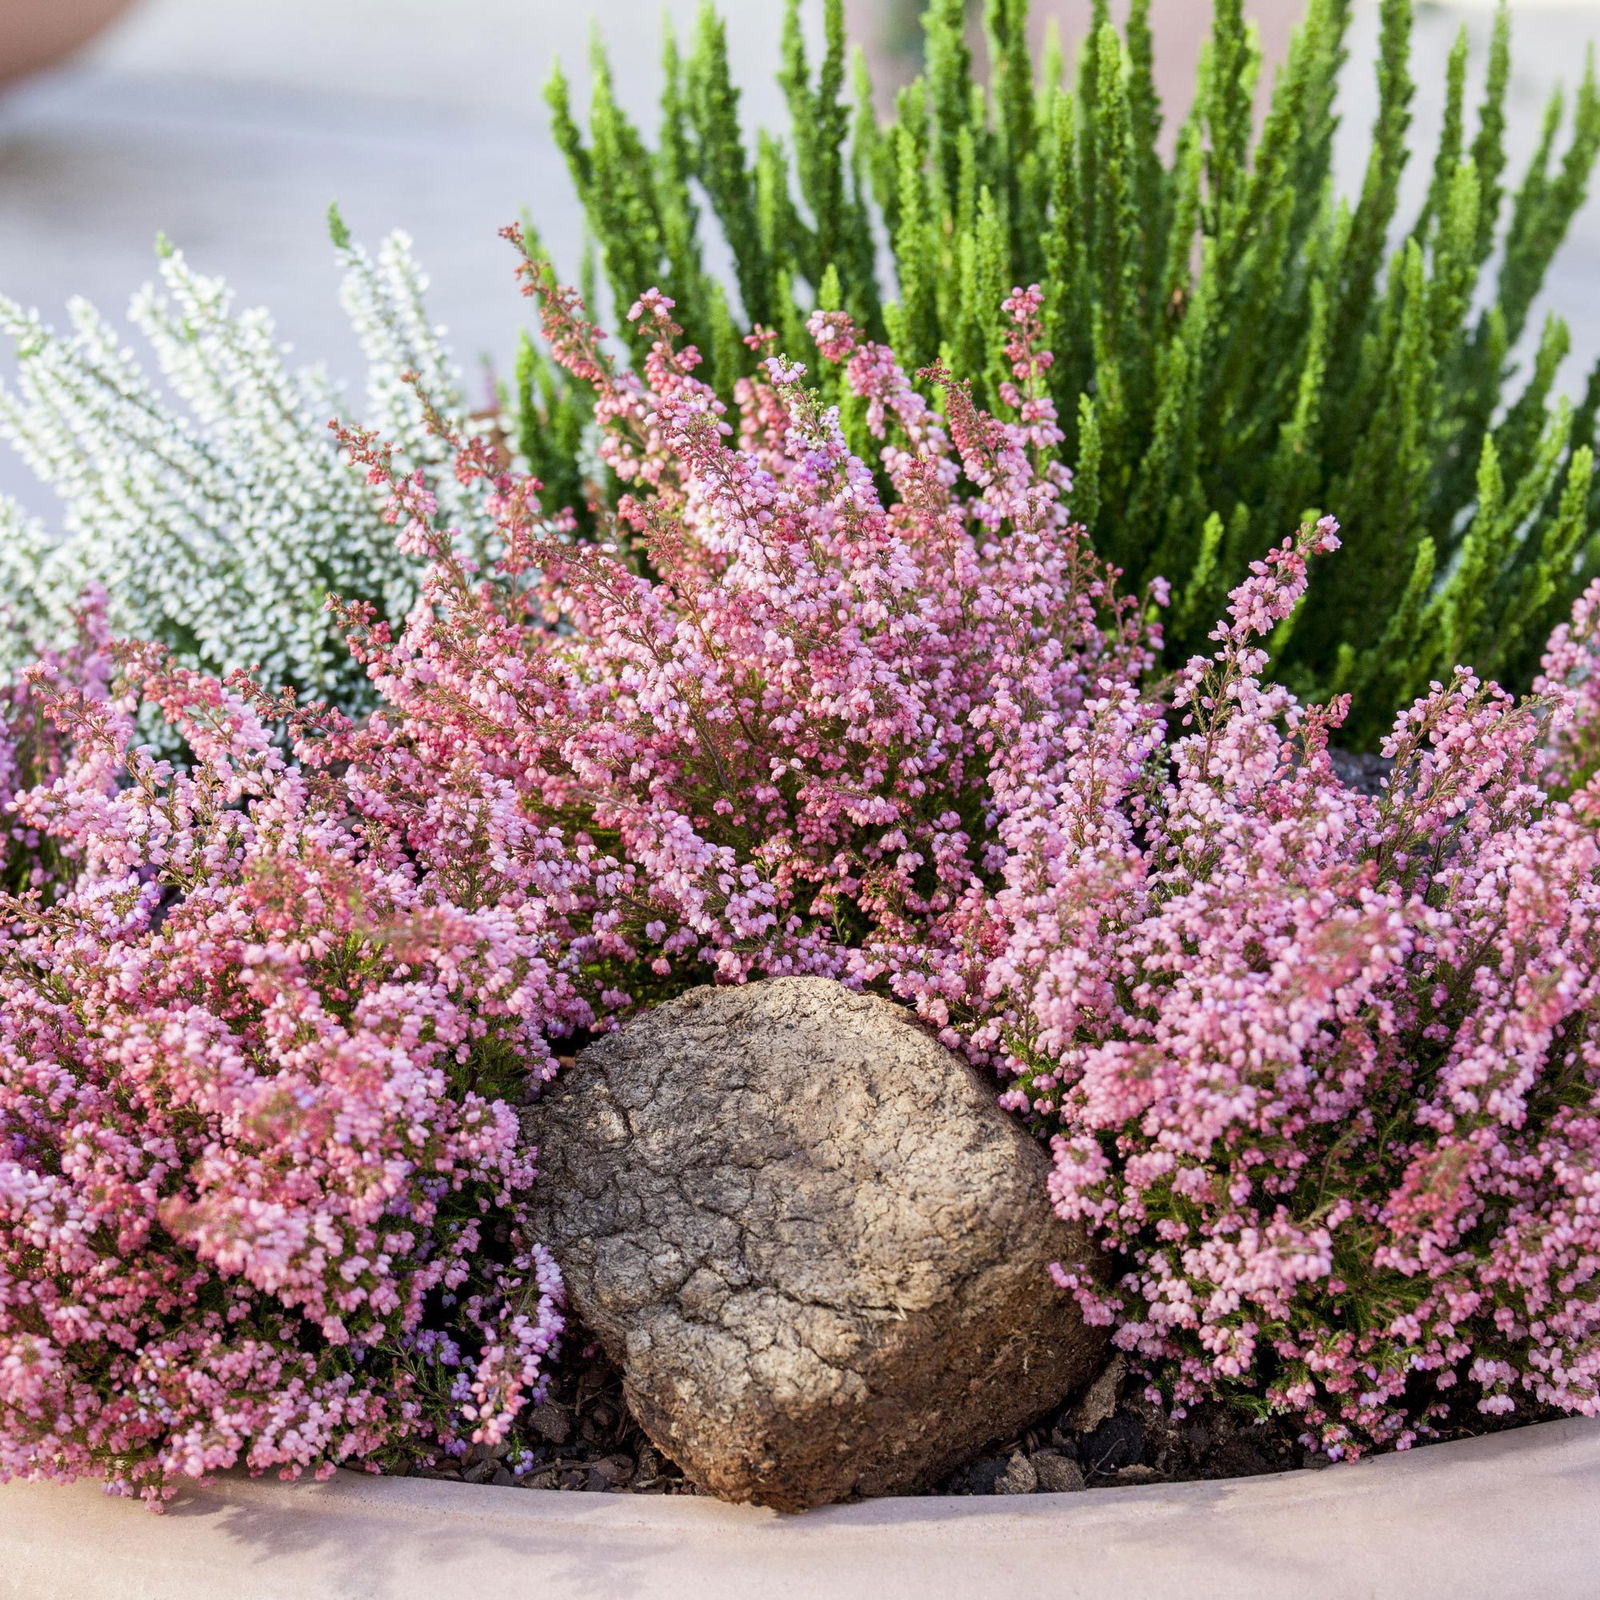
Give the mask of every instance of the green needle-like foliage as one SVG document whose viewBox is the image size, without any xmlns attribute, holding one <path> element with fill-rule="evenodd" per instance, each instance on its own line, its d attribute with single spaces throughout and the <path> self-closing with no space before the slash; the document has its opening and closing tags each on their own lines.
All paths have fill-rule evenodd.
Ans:
<svg viewBox="0 0 1600 1600">
<path fill-rule="evenodd" d="M 723 393 L 756 362 L 735 324 L 775 327 L 788 354 L 810 360 L 804 317 L 816 305 L 846 309 L 914 366 L 942 359 L 997 405 L 999 300 L 1014 285 L 1041 282 L 1076 513 L 1134 584 L 1162 574 L 1174 585 L 1167 635 L 1174 660 L 1191 653 L 1250 562 L 1313 511 L 1338 515 L 1348 549 L 1325 567 L 1293 632 L 1275 639 L 1277 672 L 1302 692 L 1354 694 L 1348 738 L 1374 740 L 1394 710 L 1459 661 L 1515 685 L 1527 680 L 1538 643 L 1600 562 L 1600 493 L 1592 472 L 1600 367 L 1576 409 L 1551 395 L 1568 331 L 1551 317 L 1524 376 L 1509 359 L 1585 190 L 1600 144 L 1600 96 L 1591 62 L 1570 115 L 1558 94 L 1522 182 L 1508 191 L 1504 145 L 1511 30 L 1501 7 L 1476 109 L 1469 107 L 1466 36 L 1446 61 L 1446 111 L 1425 197 L 1408 226 L 1399 206 L 1411 135 L 1411 0 L 1382 0 L 1377 112 L 1363 182 L 1352 202 L 1334 194 L 1330 165 L 1351 0 L 1311 0 L 1260 122 L 1254 115 L 1261 53 L 1238 0 L 1218 0 L 1191 112 L 1164 148 L 1147 0 L 1135 0 L 1120 32 L 1099 0 L 1069 87 L 1052 46 L 1038 72 L 1027 42 L 1026 0 L 986 0 L 987 71 L 972 61 L 964 0 L 929 0 L 925 71 L 880 123 L 859 57 L 850 96 L 841 0 L 826 0 L 822 59 L 813 68 L 790 0 L 779 77 L 791 114 L 790 142 L 743 136 L 722 24 L 708 6 L 687 59 L 668 41 L 660 134 L 653 149 L 617 105 L 600 55 L 586 138 L 559 74 L 548 89 L 556 125 L 618 309 L 659 284 Z M 566 484 L 583 396 L 564 391 L 531 347 L 521 364 L 525 444 L 536 468 Z M 739 302 L 736 312 L 707 262 L 703 234 L 714 219 Z"/>
</svg>

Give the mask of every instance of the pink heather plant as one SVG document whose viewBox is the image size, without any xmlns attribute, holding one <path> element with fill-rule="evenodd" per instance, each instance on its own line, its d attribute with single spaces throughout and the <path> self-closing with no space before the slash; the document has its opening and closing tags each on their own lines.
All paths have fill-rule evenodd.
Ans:
<svg viewBox="0 0 1600 1600">
<path fill-rule="evenodd" d="M 1011 297 L 1014 423 L 986 417 L 939 371 L 948 415 L 934 413 L 891 359 L 836 313 L 812 319 L 831 388 L 877 438 L 888 497 L 794 365 L 776 357 L 739 395 L 738 444 L 656 293 L 634 306 L 655 337 L 639 379 L 615 372 L 572 298 L 530 269 L 556 356 L 597 391 L 605 462 L 626 486 L 611 548 L 578 548 L 544 531 L 526 483 L 502 476 L 493 493 L 509 556 L 485 583 L 451 560 L 420 481 L 392 484 L 405 539 L 435 553 L 425 601 L 398 638 L 371 626 L 357 644 L 422 761 L 476 770 L 591 872 L 580 955 L 601 1013 L 695 982 L 803 970 L 889 987 L 972 1052 L 1016 1076 L 1006 1102 L 1056 1134 L 1058 1208 L 1086 1220 L 1117 1261 L 1113 1286 L 1062 1276 L 1181 1404 L 1222 1391 L 1304 1419 L 1308 1438 L 1338 1455 L 1425 1435 L 1457 1394 L 1492 1414 L 1530 1403 L 1597 1410 L 1600 1084 L 1591 1015 L 1597 996 L 1595 797 L 1586 770 L 1599 716 L 1591 595 L 1553 645 L 1540 695 L 1522 705 L 1462 674 L 1398 720 L 1388 794 L 1374 801 L 1341 783 L 1326 751 L 1346 707 L 1306 708 L 1264 682 L 1260 639 L 1291 614 L 1305 587 L 1305 555 L 1338 543 L 1327 521 L 1260 564 L 1215 635 L 1219 649 L 1165 688 L 1143 684 L 1153 641 L 1069 524 L 1034 330 L 1037 296 Z M 357 436 L 355 450 L 381 481 L 383 452 Z"/>
<path fill-rule="evenodd" d="M 498 905 L 463 864 L 474 817 L 438 794 L 410 818 L 402 850 L 393 799 L 379 818 L 363 810 L 372 775 L 357 764 L 335 773 L 354 736 L 332 719 L 290 767 L 246 700 L 149 652 L 130 654 L 116 699 L 59 686 L 40 668 L 28 684 L 72 746 L 60 775 L 15 800 L 17 821 L 74 855 L 75 880 L 47 907 L 36 893 L 7 904 L 0 978 L 0 1475 L 96 1476 L 158 1502 L 180 1481 L 242 1462 L 287 1475 L 380 1456 L 423 1436 L 455 1448 L 500 1438 L 541 1383 L 541 1362 L 561 1328 L 559 1278 L 537 1246 L 495 1249 L 534 1174 L 501 1091 L 550 1068 L 544 1029 L 582 1019 L 536 906 Z M 129 744 L 140 696 L 186 738 L 194 764 L 181 774 Z"/>
<path fill-rule="evenodd" d="M 1034 471 L 1026 452 L 1052 440 L 1048 407 L 1013 427 L 984 417 L 953 387 L 949 432 L 887 355 L 838 324 L 827 341 L 877 429 L 900 430 L 883 459 L 900 497 L 890 505 L 789 368 L 745 390 L 744 449 L 734 449 L 657 296 L 640 303 L 660 334 L 643 381 L 612 372 L 566 298 L 551 294 L 550 326 L 596 383 L 611 468 L 634 486 L 619 529 L 631 553 L 571 547 L 539 520 L 531 485 L 494 472 L 488 446 L 462 449 L 462 479 L 485 480 L 507 553 L 482 582 L 454 554 L 420 478 L 392 485 L 405 548 L 435 558 L 402 636 L 351 613 L 385 707 L 364 726 L 298 714 L 237 679 L 225 685 L 129 646 L 115 698 L 30 677 L 69 751 L 56 774 L 11 802 L 16 823 L 73 854 L 74 878 L 57 900 L 13 899 L 0 961 L 0 1472 L 97 1475 L 153 1498 L 236 1461 L 291 1471 L 383 1456 L 433 1432 L 449 1445 L 503 1437 L 560 1325 L 555 1274 L 534 1246 L 485 1253 L 497 1223 L 520 1243 L 519 1197 L 534 1174 L 501 1094 L 552 1071 L 549 1039 L 706 976 L 806 970 L 870 979 L 869 940 L 925 950 L 945 914 L 995 867 L 990 762 L 1034 720 L 1073 722 L 1093 680 L 1130 682 L 1148 662 L 1138 618 L 1082 548 L 1060 503 L 1064 474 Z M 193 755 L 181 772 L 131 744 L 136 703 L 159 712 Z M 1021 297 L 1016 361 L 1028 378 L 1036 298 Z M 388 460 L 371 440 L 350 437 L 381 480 Z M 287 717 L 287 757 L 267 734 Z M 978 492 L 956 493 L 963 462 Z"/>
<path fill-rule="evenodd" d="M 1003 1102 L 1057 1130 L 1052 1191 L 1062 1216 L 1083 1219 L 1124 1264 L 1112 1290 L 1063 1270 L 1061 1278 L 1180 1404 L 1221 1391 L 1305 1419 L 1307 1438 L 1336 1456 L 1425 1436 L 1458 1392 L 1491 1415 L 1531 1403 L 1594 1414 L 1600 1370 L 1600 936 L 1600 780 L 1594 779 L 1597 585 L 1552 642 L 1538 698 L 1520 704 L 1463 671 L 1402 715 L 1384 749 L 1395 765 L 1381 800 L 1350 791 L 1336 777 L 1326 747 L 1346 708 L 1306 709 L 1260 679 L 1267 657 L 1254 641 L 1290 615 L 1305 586 L 1305 553 L 1336 544 L 1327 525 L 1270 556 L 1236 593 L 1214 657 L 1194 660 L 1176 684 L 1177 738 L 1139 725 L 1126 693 L 1103 700 L 1071 765 L 1002 822 L 1005 887 L 973 917 L 995 959 L 963 1007 L 1018 1081 Z"/>
<path fill-rule="evenodd" d="M 496 869 L 523 887 L 519 829 L 564 851 L 583 880 L 561 912 L 579 931 L 570 951 L 594 980 L 588 998 L 601 1015 L 704 980 L 804 971 L 867 982 L 884 964 L 868 952 L 888 942 L 924 953 L 958 903 L 1001 865 L 993 829 L 1007 799 L 991 779 L 999 751 L 1068 739 L 1096 682 L 1132 684 L 1152 659 L 1139 615 L 1083 545 L 1063 506 L 1064 473 L 1035 467 L 1030 452 L 1055 439 L 1048 402 L 1029 398 L 1016 425 L 986 417 L 952 384 L 947 423 L 914 390 L 885 347 L 860 343 L 843 318 L 822 318 L 823 346 L 879 436 L 891 499 L 843 442 L 837 414 L 797 385 L 798 369 L 774 358 L 769 382 L 742 385 L 738 446 L 714 394 L 693 376 L 697 352 L 675 349 L 670 300 L 650 292 L 632 310 L 656 334 L 641 377 L 615 371 L 572 296 L 532 274 L 557 356 L 596 390 L 605 464 L 625 483 L 612 546 L 579 545 L 547 530 L 527 481 L 494 474 L 486 449 L 464 451 L 462 473 L 487 476 L 507 556 L 491 581 L 478 582 L 434 526 L 434 499 L 417 476 L 391 483 L 403 546 L 431 555 L 422 601 L 399 635 L 353 611 L 356 640 L 387 708 L 373 724 L 402 738 L 420 768 L 478 788 L 492 821 Z M 1036 295 L 1016 299 L 1018 382 L 1035 379 Z M 379 483 L 390 475 L 385 453 L 368 435 L 348 439 Z"/>
<path fill-rule="evenodd" d="M 1492 1412 L 1529 1401 L 1596 1410 L 1597 956 L 1595 594 L 1552 643 L 1539 696 L 1522 706 L 1462 675 L 1399 720 L 1389 793 L 1374 801 L 1341 785 L 1325 748 L 1344 708 L 1306 709 L 1263 681 L 1260 639 L 1294 610 L 1310 552 L 1336 543 L 1327 522 L 1260 564 L 1202 659 L 1171 685 L 1147 682 L 1160 637 L 1071 525 L 1033 290 L 1011 296 L 1009 422 L 986 415 L 940 370 L 943 415 L 840 313 L 816 315 L 820 393 L 776 354 L 726 417 L 656 292 L 634 306 L 653 342 L 639 375 L 616 371 L 577 300 L 527 265 L 556 357 L 595 392 L 603 463 L 626 487 L 605 546 L 581 545 L 482 441 L 461 446 L 457 474 L 494 517 L 503 554 L 487 573 L 462 558 L 421 475 L 398 475 L 376 437 L 345 433 L 426 572 L 419 603 L 398 629 L 346 607 L 353 645 L 381 695 L 367 724 L 291 715 L 287 758 L 266 737 L 287 706 L 131 651 L 117 699 L 35 685 L 72 744 L 58 777 L 13 803 L 18 821 L 74 852 L 75 879 L 54 905 L 12 903 L 0 1023 L 0 1465 L 13 1472 L 98 1472 L 152 1494 L 233 1460 L 290 1469 L 379 1456 L 431 1431 L 449 1444 L 503 1436 L 559 1326 L 555 1275 L 523 1237 L 517 1199 L 534 1175 L 502 1096 L 553 1071 L 549 1041 L 698 983 L 804 970 L 898 993 L 955 1042 L 1014 1076 L 1007 1101 L 1056 1137 L 1055 1200 L 1115 1253 L 1111 1283 L 1063 1278 L 1180 1403 L 1223 1390 L 1296 1415 L 1336 1454 L 1426 1433 L 1455 1386 Z M 129 747 L 134 694 L 163 710 L 195 754 L 180 773 Z M 846 448 L 845 427 L 876 442 L 872 464 Z"/>
</svg>

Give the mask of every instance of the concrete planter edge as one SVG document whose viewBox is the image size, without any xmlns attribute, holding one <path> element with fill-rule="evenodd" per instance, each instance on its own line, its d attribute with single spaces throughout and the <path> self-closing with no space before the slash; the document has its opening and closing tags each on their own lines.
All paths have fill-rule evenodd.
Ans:
<svg viewBox="0 0 1600 1600">
<path fill-rule="evenodd" d="M 1256 1478 L 1012 1498 L 906 1498 L 866 1502 L 790 1517 L 698 1499 L 575 1494 L 338 1474 L 326 1484 L 229 1477 L 177 1500 L 164 1518 L 86 1485 L 13 1484 L 0 1489 L 0 1593 L 47 1600 L 445 1600 L 460 1596 L 552 1600 L 812 1600 L 939 1600 L 943 1597 L 1224 1597 L 1228 1600 L 1449 1596 L 1451 1600 L 1561 1600 L 1600 1592 L 1600 1422 L 1574 1418 L 1345 1466 Z"/>
</svg>

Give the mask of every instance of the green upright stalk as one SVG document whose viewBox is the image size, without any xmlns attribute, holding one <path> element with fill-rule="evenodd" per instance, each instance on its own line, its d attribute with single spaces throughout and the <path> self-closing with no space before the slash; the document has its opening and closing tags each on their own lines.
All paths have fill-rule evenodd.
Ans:
<svg viewBox="0 0 1600 1600">
<path fill-rule="evenodd" d="M 787 0 L 779 79 L 791 119 L 788 143 L 742 133 L 722 24 L 708 8 L 685 63 L 669 50 L 661 130 L 654 150 L 617 108 L 602 57 L 586 137 L 559 78 L 550 87 L 555 126 L 619 307 L 654 283 L 670 292 L 722 395 L 755 364 L 734 328 L 771 325 L 797 359 L 812 358 L 803 318 L 826 295 L 915 368 L 942 358 L 995 407 L 1006 372 L 993 359 L 1000 298 L 1015 285 L 1040 281 L 1075 512 L 1135 585 L 1162 574 L 1174 585 L 1166 632 L 1174 662 L 1203 647 L 1218 607 L 1252 562 L 1314 510 L 1339 516 L 1347 549 L 1323 566 L 1293 633 L 1275 640 L 1276 670 L 1299 691 L 1354 695 L 1346 739 L 1369 744 L 1451 656 L 1516 685 L 1532 671 L 1535 639 L 1600 564 L 1600 490 L 1592 480 L 1600 368 L 1578 407 L 1562 409 L 1553 384 L 1570 339 L 1555 317 L 1527 362 L 1512 359 L 1600 152 L 1600 95 L 1591 66 L 1571 103 L 1552 100 L 1533 161 L 1508 195 L 1505 152 L 1511 25 L 1502 6 L 1482 65 L 1459 38 L 1444 64 L 1445 112 L 1417 211 L 1401 216 L 1401 182 L 1414 146 L 1412 0 L 1382 0 L 1375 119 L 1359 191 L 1347 203 L 1334 193 L 1330 167 L 1351 0 L 1312 0 L 1257 124 L 1258 45 L 1239 0 L 1218 0 L 1191 112 L 1164 145 L 1147 0 L 1134 0 L 1122 31 L 1099 0 L 1069 88 L 1056 49 L 1039 66 L 1029 52 L 1026 0 L 984 0 L 985 61 L 974 61 L 965 0 L 931 0 L 924 15 L 926 69 L 880 123 L 860 56 L 850 77 L 841 0 L 824 0 L 821 55 L 810 61 L 797 0 Z M 548 463 L 572 441 L 561 393 L 526 356 L 524 447 Z M 713 226 L 732 259 L 732 308 L 701 253 Z"/>
</svg>

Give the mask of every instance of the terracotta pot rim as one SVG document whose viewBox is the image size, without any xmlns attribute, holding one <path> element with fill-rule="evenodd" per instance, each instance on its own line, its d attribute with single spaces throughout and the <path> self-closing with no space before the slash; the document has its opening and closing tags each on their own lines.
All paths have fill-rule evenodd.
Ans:
<svg viewBox="0 0 1600 1600">
<path fill-rule="evenodd" d="M 58 64 L 89 42 L 128 8 L 134 0 L 5 0 L 0 7 L 0 87 L 40 70 Z"/>
</svg>

